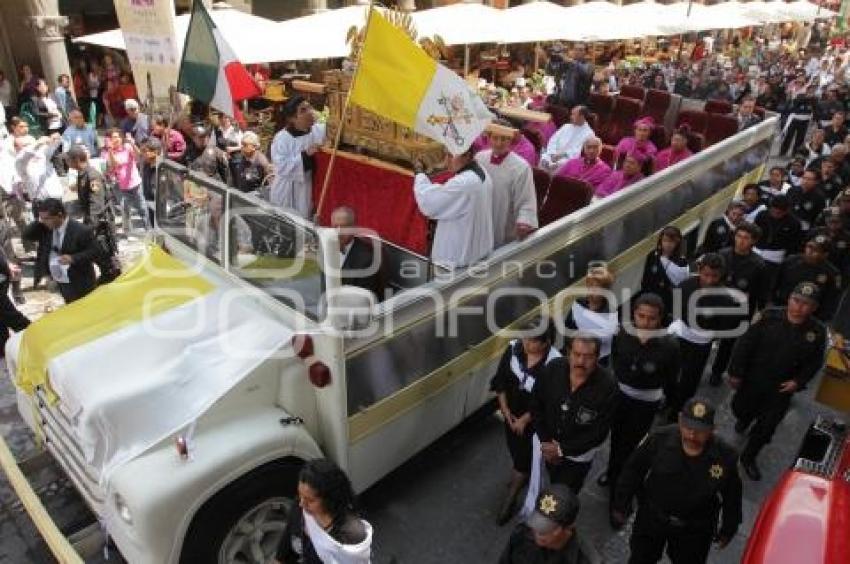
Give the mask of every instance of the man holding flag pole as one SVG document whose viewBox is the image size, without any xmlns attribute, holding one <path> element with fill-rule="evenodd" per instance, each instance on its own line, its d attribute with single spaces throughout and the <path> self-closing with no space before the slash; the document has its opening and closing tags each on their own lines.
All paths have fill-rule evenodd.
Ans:
<svg viewBox="0 0 850 564">
<path fill-rule="evenodd" d="M 442 143 L 448 152 L 446 165 L 456 175 L 443 185 L 435 184 L 419 170 L 414 182 L 416 200 L 423 214 L 438 221 L 431 259 L 451 267 L 467 267 L 493 250 L 492 195 L 492 182 L 488 175 L 474 160 L 471 148 L 473 142 L 484 130 L 493 117 L 482 101 L 460 77 L 428 56 L 414 41 L 371 7 L 356 73 L 349 93 L 351 102 Z"/>
</svg>

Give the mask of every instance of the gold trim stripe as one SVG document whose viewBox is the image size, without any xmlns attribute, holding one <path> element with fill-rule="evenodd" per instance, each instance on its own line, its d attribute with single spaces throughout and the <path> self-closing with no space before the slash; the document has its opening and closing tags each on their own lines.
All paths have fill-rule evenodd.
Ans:
<svg viewBox="0 0 850 564">
<path fill-rule="evenodd" d="M 431 398 L 484 364 L 493 361 L 504 351 L 509 338 L 496 333 L 468 352 L 454 359 L 436 370 L 348 418 L 349 426 L 349 443 L 356 443 Z M 761 165 L 677 218 L 671 223 L 683 229 L 695 221 L 699 221 L 707 210 L 729 200 L 738 193 L 743 185 L 761 178 L 765 165 Z M 656 244 L 656 232 L 624 251 L 608 263 L 613 272 L 621 271 L 635 262 L 644 260 L 645 256 Z M 506 328 L 505 332 L 519 325 L 539 313 L 539 307 L 528 312 Z M 560 295 L 560 291 L 547 302 L 550 312 Z M 582 286 L 583 280 L 570 285 L 570 289 Z M 565 308 L 570 305 L 569 300 L 563 300 Z"/>
</svg>

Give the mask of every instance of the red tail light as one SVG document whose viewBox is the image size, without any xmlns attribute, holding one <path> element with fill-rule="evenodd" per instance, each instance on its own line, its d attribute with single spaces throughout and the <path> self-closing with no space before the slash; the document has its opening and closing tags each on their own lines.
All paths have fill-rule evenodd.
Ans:
<svg viewBox="0 0 850 564">
<path fill-rule="evenodd" d="M 310 381 L 315 387 L 320 388 L 325 387 L 331 383 L 331 374 L 328 366 L 319 360 L 311 364 L 308 369 L 308 376 Z"/>
<path fill-rule="evenodd" d="M 311 335 L 301 334 L 294 334 L 291 340 L 291 345 L 296 355 L 303 360 L 313 355 L 314 353 L 313 341 Z"/>
</svg>

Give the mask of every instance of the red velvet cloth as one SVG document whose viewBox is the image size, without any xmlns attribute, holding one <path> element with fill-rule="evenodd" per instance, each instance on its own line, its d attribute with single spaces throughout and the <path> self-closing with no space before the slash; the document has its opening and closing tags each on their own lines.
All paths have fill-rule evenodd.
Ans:
<svg viewBox="0 0 850 564">
<path fill-rule="evenodd" d="M 336 207 L 345 205 L 355 209 L 358 226 L 374 230 L 384 239 L 423 255 L 427 253 L 427 239 L 428 227 L 427 220 L 419 211 L 413 194 L 413 177 L 402 173 L 373 166 L 338 154 L 319 221 L 321 225 L 329 226 L 331 213 Z M 318 206 L 324 177 L 330 160 L 330 154 L 321 150 L 316 156 L 316 166 L 313 177 L 313 205 Z"/>
</svg>

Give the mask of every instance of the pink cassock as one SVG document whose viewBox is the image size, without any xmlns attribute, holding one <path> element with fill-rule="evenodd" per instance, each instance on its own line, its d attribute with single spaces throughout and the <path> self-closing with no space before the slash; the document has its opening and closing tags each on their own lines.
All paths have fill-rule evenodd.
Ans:
<svg viewBox="0 0 850 564">
<path fill-rule="evenodd" d="M 677 163 L 686 159 L 692 155 L 692 152 L 686 148 L 681 151 L 673 152 L 672 148 L 667 148 L 657 153 L 655 160 L 655 172 L 660 171 Z"/>
<path fill-rule="evenodd" d="M 543 148 L 547 146 L 550 139 L 558 129 L 552 120 L 545 122 L 527 122 L 525 126 L 527 129 L 536 131 L 541 134 Z"/>
<path fill-rule="evenodd" d="M 586 182 L 592 186 L 595 192 L 600 186 L 612 173 L 610 166 L 602 160 L 597 158 L 594 162 L 588 164 L 583 157 L 578 157 L 569 160 L 556 172 L 555 176 L 575 178 Z"/>
<path fill-rule="evenodd" d="M 611 173 L 600 185 L 595 192 L 596 197 L 603 198 L 615 193 L 630 185 L 636 183 L 645 177 L 639 173 L 627 178 L 622 170 L 618 170 Z"/>
<path fill-rule="evenodd" d="M 531 167 L 536 167 L 539 160 L 539 156 L 534 146 L 524 135 L 520 134 L 512 147 L 513 152 L 528 162 Z M 472 146 L 475 154 L 490 147 L 489 137 L 486 134 L 482 134 L 474 141 Z"/>
<path fill-rule="evenodd" d="M 615 158 L 618 162 L 621 155 L 634 154 L 638 156 L 644 161 L 654 158 L 657 152 L 657 148 L 651 141 L 647 140 L 639 143 L 634 137 L 625 137 L 617 144 L 615 152 Z"/>
</svg>

